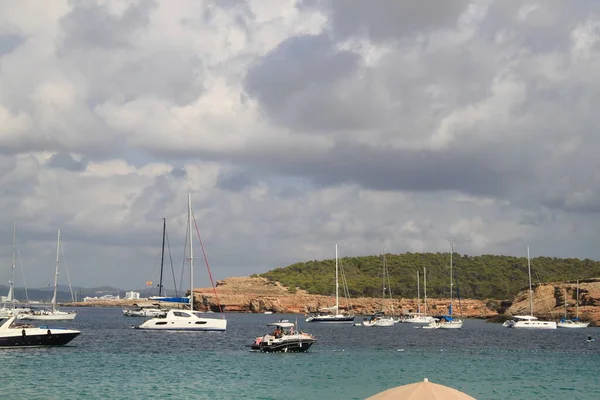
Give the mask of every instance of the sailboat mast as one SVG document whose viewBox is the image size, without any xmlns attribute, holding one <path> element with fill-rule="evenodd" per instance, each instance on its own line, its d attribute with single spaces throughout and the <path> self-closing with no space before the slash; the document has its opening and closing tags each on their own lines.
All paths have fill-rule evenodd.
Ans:
<svg viewBox="0 0 600 400">
<path fill-rule="evenodd" d="M 421 272 L 417 271 L 417 302 L 418 300 L 417 307 L 417 311 L 420 315 L 421 311 L 420 294 L 420 273 Z"/>
<path fill-rule="evenodd" d="M 382 313 L 384 310 L 384 304 L 385 294 L 386 272 L 386 268 L 385 249 L 385 244 L 383 247 L 383 259 L 382 278 Z"/>
<path fill-rule="evenodd" d="M 335 249 L 335 257 L 336 277 L 336 314 L 339 314 L 339 289 L 338 270 L 338 247 L 336 242 Z"/>
<path fill-rule="evenodd" d="M 425 312 L 427 315 L 427 304 L 426 287 L 426 269 L 424 266 L 424 306 Z"/>
<path fill-rule="evenodd" d="M 12 303 L 13 301 L 14 303 L 14 277 L 15 265 L 16 265 L 15 261 L 16 239 L 16 224 L 17 223 L 13 222 L 13 232 L 12 255 L 12 266 L 9 284 L 8 302 Z"/>
<path fill-rule="evenodd" d="M 529 289 L 530 309 L 530 316 L 533 316 L 533 294 L 531 276 L 531 272 L 530 255 L 529 246 L 527 246 L 527 253 L 528 265 L 529 285 Z"/>
<path fill-rule="evenodd" d="M 192 215 L 191 198 L 191 194 L 188 194 L 188 230 L 190 258 L 190 311 L 193 311 L 194 293 L 193 294 L 194 289 L 193 280 L 193 266 L 194 260 L 193 256 L 192 223 Z"/>
<path fill-rule="evenodd" d="M 57 239 L 56 258 L 55 267 L 54 288 L 53 297 L 51 302 L 52 306 L 52 308 L 54 311 L 56 307 L 57 297 L 57 289 L 58 279 L 59 271 L 58 273 L 59 259 L 60 237 L 60 228 L 57 232 Z"/>
<path fill-rule="evenodd" d="M 450 313 L 449 313 L 451 318 L 452 317 L 453 311 L 453 303 L 452 305 L 453 297 L 453 273 L 452 275 L 453 259 L 452 260 L 454 248 L 453 246 L 453 242 L 451 239 L 450 244 L 451 244 L 450 249 Z"/>
<path fill-rule="evenodd" d="M 567 289 L 565 286 L 564 294 L 565 292 L 564 309 L 564 318 L 567 319 Z"/>
<path fill-rule="evenodd" d="M 164 255 L 165 251 L 165 247 L 166 225 L 166 218 L 163 218 L 163 224 L 162 241 L 161 262 L 160 277 L 159 284 L 159 288 L 158 297 L 162 296 L 163 280 Z"/>
<path fill-rule="evenodd" d="M 576 297 L 576 318 L 578 321 L 578 311 L 579 293 L 579 280 L 577 280 Z"/>
</svg>

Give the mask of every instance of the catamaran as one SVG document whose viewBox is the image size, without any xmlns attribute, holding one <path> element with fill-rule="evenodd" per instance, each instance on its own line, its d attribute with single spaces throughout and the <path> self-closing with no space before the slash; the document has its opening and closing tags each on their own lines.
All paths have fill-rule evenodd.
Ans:
<svg viewBox="0 0 600 400">
<path fill-rule="evenodd" d="M 190 268 L 190 295 L 189 310 L 169 310 L 165 317 L 159 317 L 150 319 L 138 326 L 134 326 L 134 328 L 150 330 L 168 330 L 191 331 L 226 331 L 227 321 L 224 317 L 220 318 L 207 318 L 204 313 L 194 310 L 193 294 L 194 290 L 193 278 L 194 266 L 193 240 L 191 194 L 188 194 L 188 223 L 189 255 L 188 259 Z"/>
<path fill-rule="evenodd" d="M 557 329 L 557 323 L 554 321 L 543 321 L 534 316 L 533 303 L 533 296 L 531 272 L 531 267 L 529 249 L 529 245 L 527 248 L 528 274 L 529 278 L 529 289 L 530 311 L 530 315 L 520 315 L 514 316 L 516 320 L 508 320 L 503 323 L 503 327 L 513 328 L 536 329 Z"/>
<path fill-rule="evenodd" d="M 305 321 L 308 322 L 335 323 L 354 323 L 354 314 L 345 314 L 340 312 L 339 301 L 339 280 L 338 273 L 339 269 L 338 260 L 338 247 L 336 243 L 335 248 L 335 272 L 336 280 L 335 278 L 336 292 L 336 302 L 335 306 L 320 309 L 318 313 L 309 316 Z"/>
<path fill-rule="evenodd" d="M 567 319 L 567 290 L 565 287 L 565 299 L 564 318 L 558 322 L 557 327 L 562 328 L 586 328 L 591 322 L 583 321 L 579 320 L 578 312 L 579 294 L 579 280 L 577 280 L 576 299 L 576 317 L 573 319 Z"/>
</svg>

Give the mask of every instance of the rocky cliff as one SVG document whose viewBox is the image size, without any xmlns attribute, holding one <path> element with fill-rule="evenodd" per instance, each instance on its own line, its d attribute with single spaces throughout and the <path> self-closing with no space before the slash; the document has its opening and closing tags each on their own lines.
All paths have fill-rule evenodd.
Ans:
<svg viewBox="0 0 600 400">
<path fill-rule="evenodd" d="M 299 313 L 304 314 L 335 305 L 335 296 L 310 295 L 306 291 L 299 289 L 290 289 L 277 282 L 272 282 L 265 278 L 251 277 L 232 277 L 217 282 L 216 292 L 218 300 L 212 288 L 199 288 L 194 290 L 195 303 L 199 309 L 218 311 L 219 303 L 225 312 L 260 312 L 271 311 L 277 313 Z M 461 300 L 460 304 L 455 298 L 454 313 L 466 317 L 486 318 L 496 315 L 495 311 L 486 306 L 486 301 L 478 300 Z M 355 314 L 371 314 L 382 309 L 382 300 L 375 298 L 351 298 L 350 302 Z M 395 299 L 385 301 L 386 312 L 393 312 L 397 314 L 404 312 L 415 312 L 417 308 L 417 299 Z M 447 313 L 449 299 L 428 299 L 429 312 L 434 315 Z M 349 305 L 345 298 L 340 298 L 340 307 L 347 309 Z"/>
<path fill-rule="evenodd" d="M 564 310 L 565 298 L 567 302 L 567 313 L 570 318 L 574 317 L 576 312 L 577 294 L 577 286 L 576 282 L 552 282 L 533 286 L 533 306 L 535 315 L 547 319 L 551 319 L 558 320 L 564 316 Z M 579 284 L 579 318 L 591 321 L 594 326 L 600 325 L 600 278 L 592 278 L 594 279 L 581 280 Z M 507 309 L 505 313 L 511 315 L 528 315 L 530 309 L 529 292 L 528 288 L 524 288 L 514 299 L 511 306 Z"/>
</svg>

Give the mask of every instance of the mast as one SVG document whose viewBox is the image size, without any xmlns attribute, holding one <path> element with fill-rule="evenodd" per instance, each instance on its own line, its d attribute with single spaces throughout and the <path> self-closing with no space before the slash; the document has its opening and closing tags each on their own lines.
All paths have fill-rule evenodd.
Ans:
<svg viewBox="0 0 600 400">
<path fill-rule="evenodd" d="M 13 232 L 12 255 L 12 266 L 9 284 L 9 292 L 7 298 L 7 299 L 9 303 L 13 303 L 14 301 L 14 282 L 15 260 L 16 238 L 16 225 L 14 221 L 13 223 Z"/>
<path fill-rule="evenodd" d="M 527 252 L 528 266 L 529 284 L 529 288 L 530 308 L 530 316 L 533 316 L 533 294 L 531 278 L 531 270 L 530 257 L 529 246 L 527 246 Z"/>
<path fill-rule="evenodd" d="M 188 194 L 188 234 L 189 240 L 190 262 L 190 311 L 193 311 L 193 306 L 194 296 L 193 289 L 194 291 L 193 282 L 193 265 L 194 261 L 193 257 L 192 222 L 191 194 Z"/>
<path fill-rule="evenodd" d="M 57 241 L 56 258 L 55 267 L 54 288 L 53 297 L 51 301 L 53 311 L 56 307 L 57 297 L 57 289 L 58 279 L 59 271 L 58 273 L 59 259 L 60 237 L 60 228 L 57 232 Z"/>
<path fill-rule="evenodd" d="M 417 272 L 417 302 L 418 300 L 417 307 L 417 311 L 420 315 L 421 311 L 420 294 L 420 274 L 418 270 Z"/>
<path fill-rule="evenodd" d="M 163 218 L 163 226 L 162 241 L 161 262 L 160 277 L 159 284 L 159 288 L 158 297 L 162 296 L 163 280 L 163 273 L 164 259 L 165 247 L 166 225 L 166 218 Z"/>
<path fill-rule="evenodd" d="M 424 266 L 424 306 L 425 312 L 427 315 L 427 305 L 426 288 L 426 269 Z"/>
<path fill-rule="evenodd" d="M 453 264 L 452 260 L 454 247 L 453 249 L 453 242 L 451 239 L 450 244 L 451 244 L 450 253 L 450 313 L 449 313 L 451 318 L 452 317 L 453 311 L 453 302 L 452 304 L 453 298 L 453 281 L 452 270 Z"/>
<path fill-rule="evenodd" d="M 382 278 L 382 312 L 384 312 L 384 302 L 385 296 L 386 270 L 385 250 L 385 245 L 383 245 L 383 259 Z"/>
<path fill-rule="evenodd" d="M 578 311 L 579 293 L 579 280 L 577 280 L 576 298 L 576 318 L 578 321 Z"/>
<path fill-rule="evenodd" d="M 335 282 L 336 286 L 336 314 L 339 314 L 339 290 L 338 269 L 338 247 L 336 242 L 335 247 L 335 258 L 336 278 Z"/>
<path fill-rule="evenodd" d="M 565 287 L 564 291 L 565 295 L 564 306 L 564 318 L 566 321 L 567 317 L 567 288 Z"/>
</svg>

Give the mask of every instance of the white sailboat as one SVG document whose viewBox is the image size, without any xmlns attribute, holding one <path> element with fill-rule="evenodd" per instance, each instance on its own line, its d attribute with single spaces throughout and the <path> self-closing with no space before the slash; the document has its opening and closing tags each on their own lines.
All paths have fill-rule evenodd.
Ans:
<svg viewBox="0 0 600 400">
<path fill-rule="evenodd" d="M 165 317 L 159 317 L 150 319 L 134 328 L 150 330 L 157 330 L 200 331 L 226 331 L 227 321 L 224 317 L 220 318 L 207 318 L 204 313 L 198 311 L 194 311 L 193 293 L 194 293 L 193 275 L 194 267 L 193 242 L 192 217 L 191 194 L 188 194 L 188 223 L 189 255 L 190 277 L 190 310 L 169 310 Z"/>
<path fill-rule="evenodd" d="M 13 223 L 13 231 L 12 254 L 12 264 L 10 277 L 9 284 L 9 289 L 5 304 L 0 309 L 0 318 L 7 318 L 12 316 L 16 316 L 22 314 L 28 313 L 31 311 L 29 307 L 17 307 L 16 304 L 18 303 L 14 295 L 14 274 L 16 266 L 15 258 L 16 252 L 16 225 L 17 224 Z"/>
<path fill-rule="evenodd" d="M 576 299 L 576 315 L 575 319 L 567 319 L 567 290 L 565 287 L 565 314 L 563 319 L 558 322 L 557 327 L 562 328 L 585 328 L 589 326 L 590 322 L 583 321 L 579 320 L 578 314 L 579 292 L 579 280 L 577 280 Z"/>
<path fill-rule="evenodd" d="M 510 328 L 537 329 L 557 329 L 557 323 L 554 321 L 543 321 L 534 316 L 533 303 L 533 295 L 531 275 L 531 267 L 529 249 L 528 245 L 527 250 L 528 267 L 529 285 L 530 315 L 514 316 L 516 320 L 509 320 L 504 322 L 503 326 Z"/>
<path fill-rule="evenodd" d="M 54 287 L 53 296 L 51 301 L 52 309 L 33 310 L 27 314 L 22 314 L 18 316 L 19 319 L 30 320 L 73 320 L 76 316 L 76 312 L 70 311 L 62 311 L 57 308 L 57 290 L 59 271 L 59 260 L 60 238 L 60 230 L 57 231 L 57 238 L 56 261 L 55 266 Z"/>
<path fill-rule="evenodd" d="M 385 256 L 385 245 L 383 251 L 382 282 L 383 280 L 382 289 L 382 311 L 374 314 L 370 317 L 364 320 L 363 323 L 364 326 L 371 326 L 384 327 L 393 326 L 395 323 L 395 319 L 391 316 L 385 316 L 385 306 L 386 286 L 386 282 L 390 287 L 387 268 Z M 390 298 L 391 296 L 391 288 L 387 288 L 390 292 Z"/>
<path fill-rule="evenodd" d="M 339 308 L 339 286 L 338 269 L 339 271 L 338 262 L 338 247 L 336 243 L 335 248 L 335 274 L 336 298 L 336 302 L 335 306 L 326 308 L 320 310 L 317 314 L 309 316 L 305 321 L 308 322 L 337 323 L 354 323 L 354 314 L 346 314 L 340 313 Z"/>
<path fill-rule="evenodd" d="M 441 329 L 458 329 L 462 328 L 463 324 L 463 320 L 453 318 L 453 275 L 452 271 L 453 265 L 453 258 L 454 246 L 453 241 L 451 241 L 450 258 L 450 297 L 449 316 L 445 316 L 440 319 L 439 324 Z"/>
<path fill-rule="evenodd" d="M 425 311 L 423 314 L 421 311 L 420 288 L 420 274 L 417 270 L 417 313 L 407 313 L 399 322 L 407 323 L 411 323 L 421 325 L 426 325 L 431 323 L 435 321 L 433 317 L 427 314 L 426 309 L 426 268 L 424 268 L 424 284 L 425 306 Z"/>
</svg>

